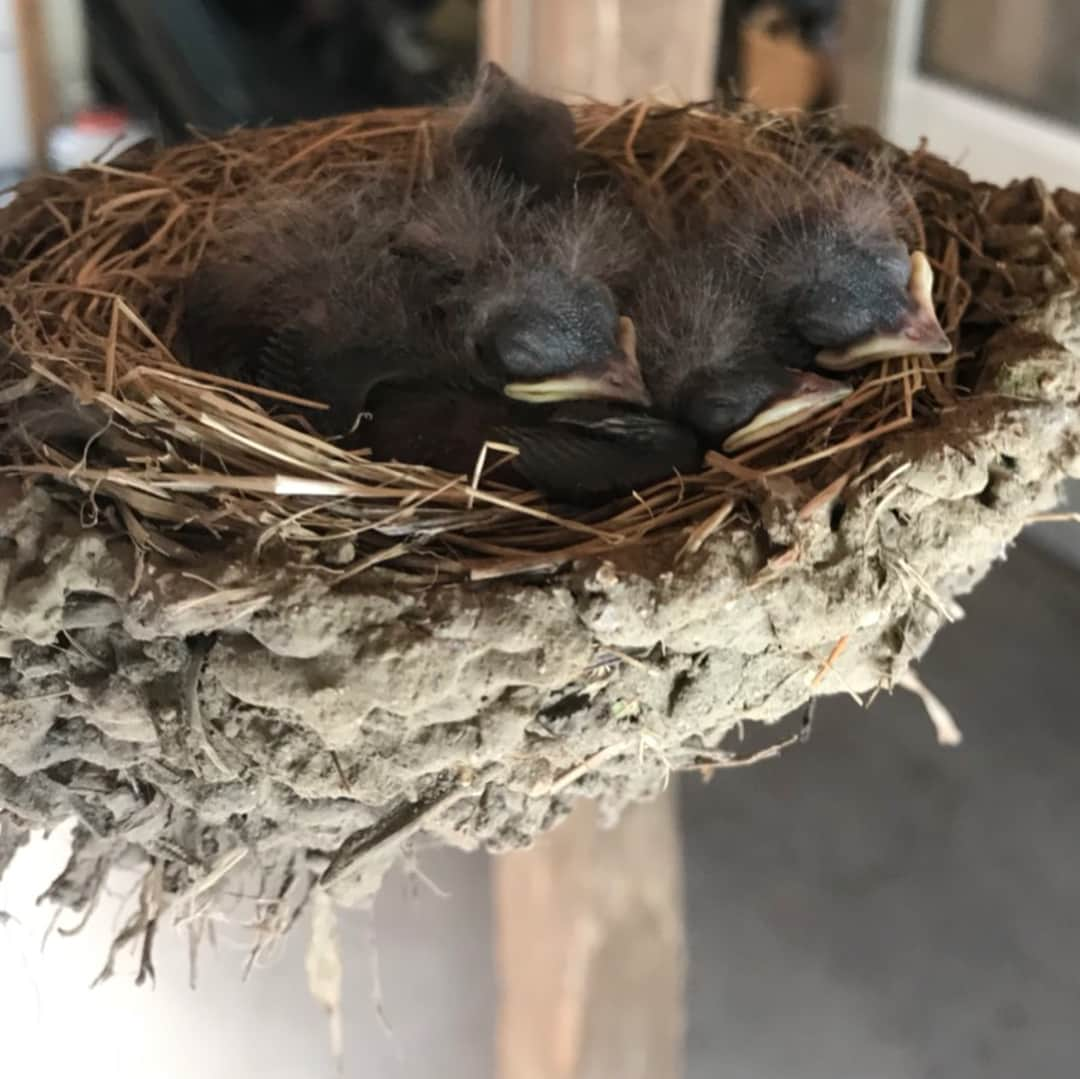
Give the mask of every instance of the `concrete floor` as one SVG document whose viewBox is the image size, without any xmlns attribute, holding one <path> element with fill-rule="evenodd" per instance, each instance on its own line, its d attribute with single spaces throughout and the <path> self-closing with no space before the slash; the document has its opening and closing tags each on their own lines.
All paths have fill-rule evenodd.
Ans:
<svg viewBox="0 0 1080 1079">
<path fill-rule="evenodd" d="M 1068 574 L 1036 550 L 1020 547 L 966 603 L 969 618 L 944 632 L 921 668 L 924 679 L 951 708 L 965 734 L 962 748 L 940 748 L 916 700 L 901 692 L 864 713 L 845 700 L 824 706 L 810 744 L 772 764 L 683 787 L 691 966 L 690 1078 L 695 1079 L 997 1079 L 1064 1079 L 1080 1074 L 1080 862 L 1077 852 L 1080 794 L 1076 770 L 1080 731 L 1076 675 L 1080 627 L 1080 577 Z"/>
<path fill-rule="evenodd" d="M 823 706 L 810 743 L 774 763 L 683 784 L 690 939 L 689 1079 L 1072 1079 L 1080 1056 L 1080 785 L 1076 780 L 1080 725 L 1075 679 L 1080 631 L 1080 579 L 1033 548 L 1019 547 L 966 604 L 970 618 L 944 634 L 923 666 L 924 679 L 952 708 L 966 735 L 960 749 L 941 749 L 915 699 L 899 694 L 864 713 L 845 700 Z M 202 964 L 200 991 L 187 989 L 184 942 L 167 934 L 159 938 L 157 990 L 135 990 L 122 978 L 88 994 L 112 927 L 105 911 L 82 936 L 37 947 L 48 914 L 30 901 L 48 860 L 63 853 L 43 846 L 0 889 L 0 905 L 18 918 L 0 926 L 0 1023 L 6 1075 L 231 1079 L 240 1074 L 280 1079 L 333 1076 L 324 1017 L 305 993 L 302 939 L 293 939 L 277 963 L 241 984 L 234 933 Z M 395 878 L 380 897 L 374 923 L 388 1036 L 372 1003 L 372 922 L 356 915 L 346 919 L 346 1068 L 348 1079 L 481 1079 L 492 1074 L 491 1025 L 494 1002 L 485 860 L 434 852 L 421 856 L 424 869 L 452 895 L 444 900 Z"/>
</svg>

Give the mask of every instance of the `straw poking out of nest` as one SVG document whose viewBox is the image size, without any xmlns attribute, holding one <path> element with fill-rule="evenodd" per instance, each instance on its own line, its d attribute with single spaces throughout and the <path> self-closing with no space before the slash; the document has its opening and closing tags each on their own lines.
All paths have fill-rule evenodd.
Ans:
<svg viewBox="0 0 1080 1079">
<path fill-rule="evenodd" d="M 538 568 L 645 543 L 693 551 L 744 507 L 759 503 L 779 477 L 791 477 L 826 499 L 878 472 L 885 436 L 932 423 L 942 412 L 971 411 L 980 387 L 979 347 L 994 328 L 1043 305 L 1048 296 L 1080 281 L 1074 242 L 1077 198 L 1020 184 L 1003 190 L 980 184 L 922 151 L 906 156 L 867 131 L 802 118 L 670 109 L 642 102 L 618 108 L 594 104 L 578 108 L 579 136 L 590 171 L 616 176 L 627 196 L 653 213 L 677 215 L 686 201 L 712 198 L 736 176 L 752 175 L 755 160 L 775 165 L 808 139 L 858 169 L 882 163 L 913 186 L 924 233 L 919 239 L 935 267 L 937 308 L 957 350 L 951 357 L 892 360 L 870 370 L 849 398 L 798 428 L 732 457 L 711 453 L 701 475 L 676 477 L 598 511 L 556 515 L 537 494 L 500 486 L 483 475 L 507 448 L 490 446 L 470 477 L 377 462 L 269 418 L 263 407 L 274 395 L 180 366 L 169 351 L 179 319 L 180 286 L 215 239 L 217 224 L 229 208 L 250 202 L 267 182 L 309 193 L 340 183 L 358 184 L 389 165 L 400 171 L 403 198 L 431 176 L 434 146 L 449 115 L 446 110 L 387 111 L 193 142 L 154 156 L 136 151 L 115 162 L 30 181 L 4 213 L 0 295 L 12 350 L 0 377 L 0 414 L 17 434 L 25 408 L 58 385 L 106 412 L 108 425 L 91 432 L 83 458 L 76 460 L 41 436 L 10 440 L 3 472 L 54 480 L 95 517 L 106 504 L 135 544 L 180 562 L 190 561 L 206 539 L 236 538 L 257 551 L 284 549 L 289 560 L 318 564 L 330 576 L 346 578 L 382 562 L 401 569 L 483 578 Z"/>
</svg>

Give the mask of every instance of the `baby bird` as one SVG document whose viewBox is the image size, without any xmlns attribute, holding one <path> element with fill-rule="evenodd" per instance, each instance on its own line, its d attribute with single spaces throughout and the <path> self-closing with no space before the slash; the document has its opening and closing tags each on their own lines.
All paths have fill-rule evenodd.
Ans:
<svg viewBox="0 0 1080 1079">
<path fill-rule="evenodd" d="M 263 389 L 323 402 L 330 410 L 311 414 L 311 421 L 322 433 L 339 434 L 350 427 L 371 389 L 412 356 L 412 346 L 422 334 L 412 316 L 415 303 L 408 277 L 388 249 L 396 219 L 374 195 L 332 195 L 314 203 L 280 192 L 264 199 L 248 217 L 232 221 L 222 233 L 220 248 L 201 265 L 186 284 L 178 345 L 181 356 L 191 366 Z"/>
<path fill-rule="evenodd" d="M 504 391 L 518 400 L 536 402 L 597 398 L 647 405 L 649 401 L 636 360 L 633 324 L 619 313 L 646 247 L 644 231 L 632 213 L 603 195 L 571 195 L 544 206 L 527 205 L 520 188 L 501 180 L 459 172 L 420 193 L 402 227 L 394 249 L 423 275 L 445 321 L 447 336 L 485 373 L 486 381 L 502 380 Z"/>
<path fill-rule="evenodd" d="M 786 347 L 782 325 L 765 303 L 760 283 L 714 238 L 662 257 L 646 276 L 634 313 L 640 336 L 639 353 L 642 372 L 658 412 L 690 426 L 707 444 L 732 450 L 742 443 L 744 430 L 753 441 L 799 422 L 808 413 L 831 405 L 850 393 L 850 387 L 786 367 L 782 358 Z"/>
<path fill-rule="evenodd" d="M 910 255 L 900 236 L 897 216 L 887 195 L 844 170 L 789 185 L 784 197 L 768 207 L 748 199 L 728 207 L 724 222 L 706 229 L 700 238 L 673 246 L 644 277 L 633 312 L 641 337 L 638 354 L 646 383 L 660 412 L 687 423 L 710 444 L 732 452 L 800 423 L 807 415 L 833 405 L 850 393 L 850 386 L 822 378 L 808 370 L 815 362 L 828 370 L 848 370 L 884 357 L 949 351 L 950 345 L 933 312 L 929 263 L 921 252 Z"/>
<path fill-rule="evenodd" d="M 636 362 L 633 324 L 618 314 L 612 292 L 592 276 L 574 274 L 577 246 L 567 238 L 610 226 L 605 207 L 584 210 L 573 228 L 515 226 L 524 249 L 545 239 L 522 267 L 518 248 L 473 251 L 440 241 L 433 255 L 368 200 L 324 201 L 316 207 L 279 201 L 232 230 L 221 256 L 207 262 L 190 283 L 181 326 L 189 364 L 251 384 L 327 406 L 302 412 L 314 429 L 352 446 L 369 446 L 376 457 L 470 473 L 486 440 L 518 445 L 519 456 L 499 474 L 571 503 L 613 497 L 701 463 L 694 433 L 611 401 L 632 405 L 649 401 Z M 420 236 L 446 215 L 448 202 L 436 199 L 437 210 L 422 209 Z M 585 242 L 581 251 L 603 252 L 604 244 Z"/>
<path fill-rule="evenodd" d="M 565 195 L 573 186 L 577 163 L 575 120 L 566 105 L 554 99 L 530 92 L 510 76 L 495 62 L 487 62 L 480 69 L 472 99 L 452 136 L 453 149 L 458 159 L 469 168 L 499 175 L 530 190 L 540 202 Z"/>
<path fill-rule="evenodd" d="M 638 254 L 628 211 L 615 211 L 609 199 L 579 196 L 573 189 L 575 150 L 573 118 L 564 104 L 526 91 L 495 64 L 483 68 L 472 101 L 455 130 L 438 179 L 421 190 L 403 210 L 391 182 L 309 204 L 290 198 L 265 207 L 227 238 L 226 255 L 207 265 L 190 283 L 183 327 L 193 363 L 268 388 L 299 394 L 301 386 L 356 414 L 373 386 L 386 379 L 459 378 L 498 388 L 523 401 L 603 398 L 641 405 L 649 403 L 633 353 L 633 327 L 620 316 L 611 287 L 626 279 Z"/>
<path fill-rule="evenodd" d="M 905 222 L 898 208 L 899 194 L 894 180 L 886 175 L 874 183 L 837 164 L 828 163 L 809 168 L 807 174 L 771 193 L 771 204 L 757 213 L 740 214 L 726 239 L 738 258 L 759 274 L 766 300 L 790 326 L 795 344 L 814 350 L 816 363 L 831 370 L 849 370 L 876 360 L 907 355 L 949 352 L 951 346 L 933 311 L 931 266 L 922 251 L 910 254 L 902 238 Z"/>
<path fill-rule="evenodd" d="M 604 244 L 592 234 L 617 230 L 621 222 L 601 206 L 558 215 L 563 222 L 574 219 L 572 244 L 555 222 L 523 217 L 521 203 L 502 184 L 459 179 L 427 194 L 406 215 L 374 192 L 328 197 L 315 204 L 281 197 L 227 232 L 219 255 L 208 260 L 188 282 L 181 325 L 182 344 L 190 365 L 266 389 L 327 403 L 331 409 L 311 417 L 320 432 L 339 435 L 350 428 L 374 387 L 385 381 L 431 381 L 488 388 L 527 402 L 602 398 L 646 405 L 649 400 L 635 359 L 633 325 L 619 316 L 611 290 L 587 270 L 603 268 Z"/>
<path fill-rule="evenodd" d="M 393 191 L 379 188 L 313 202 L 283 199 L 231 231 L 219 257 L 206 263 L 189 285 L 181 330 L 189 363 L 270 390 L 324 403 L 327 409 L 306 414 L 318 432 L 370 447 L 376 456 L 470 472 L 485 440 L 512 441 L 521 452 L 502 472 L 569 501 L 614 496 L 701 463 L 696 434 L 636 410 L 651 403 L 636 360 L 634 326 L 618 309 L 641 255 L 641 228 L 605 196 L 582 197 L 574 189 L 574 120 L 563 105 L 527 92 L 490 64 L 452 141 L 453 160 L 402 211 Z"/>
</svg>

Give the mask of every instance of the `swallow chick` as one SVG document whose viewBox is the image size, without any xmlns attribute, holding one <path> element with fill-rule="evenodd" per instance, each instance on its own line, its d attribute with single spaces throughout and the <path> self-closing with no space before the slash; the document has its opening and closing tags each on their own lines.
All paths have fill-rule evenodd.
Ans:
<svg viewBox="0 0 1080 1079">
<path fill-rule="evenodd" d="M 757 194 L 757 206 L 739 210 L 726 229 L 725 241 L 732 254 L 760 278 L 763 299 L 788 326 L 792 349 L 799 348 L 827 370 L 850 370 L 874 361 L 907 355 L 947 353 L 952 348 L 934 312 L 932 270 L 924 253 L 907 249 L 897 181 L 887 175 L 865 178 L 834 162 L 808 164 L 795 175 Z"/>
<path fill-rule="evenodd" d="M 519 203 L 496 186 L 478 193 L 469 185 L 469 202 L 432 192 L 428 203 L 403 215 L 372 195 L 328 198 L 312 204 L 289 198 L 268 204 L 224 234 L 217 250 L 188 282 L 181 322 L 181 348 L 189 365 L 276 393 L 326 405 L 301 412 L 318 433 L 340 437 L 352 431 L 375 388 L 387 382 L 423 382 L 470 391 L 500 393 L 523 402 L 544 403 L 599 398 L 641 405 L 649 401 L 635 358 L 633 324 L 620 316 L 611 289 L 585 271 L 603 268 L 592 255 L 607 250 L 589 231 L 614 229 L 604 208 L 589 209 L 574 226 L 561 211 L 557 221 L 539 228 L 518 219 Z M 474 240 L 469 220 L 483 224 L 483 239 Z M 402 240 L 414 223 L 420 228 L 408 243 Z"/>
<path fill-rule="evenodd" d="M 438 336 L 427 334 L 418 312 L 423 303 L 422 290 L 388 249 L 397 218 L 370 192 L 359 195 L 333 195 L 312 203 L 290 195 L 276 195 L 225 227 L 216 249 L 192 275 L 184 290 L 178 350 L 190 366 L 274 393 L 326 403 L 330 408 L 303 413 L 316 429 L 325 434 L 339 434 L 352 423 L 373 386 L 388 378 L 418 374 L 439 363 Z"/>
<path fill-rule="evenodd" d="M 903 223 L 894 182 L 887 176 L 871 183 L 839 165 L 831 165 L 805 184 L 790 208 L 781 209 L 771 225 L 757 232 L 741 257 L 758 271 L 761 302 L 777 332 L 775 349 L 787 367 L 804 370 L 812 363 L 829 372 L 846 372 L 890 358 L 948 353 L 952 347 L 938 320 L 933 303 L 933 273 L 925 253 L 909 250 L 903 239 Z M 797 378 L 794 393 L 782 395 L 724 442 L 726 450 L 736 451 L 794 425 L 847 395 L 833 383 L 808 371 Z"/>
<path fill-rule="evenodd" d="M 828 371 L 846 371 L 886 357 L 947 352 L 951 346 L 933 311 L 931 269 L 923 252 L 909 253 L 902 239 L 897 212 L 887 193 L 836 166 L 813 177 L 791 178 L 766 201 L 759 190 L 726 206 L 722 222 L 705 229 L 697 239 L 680 238 L 644 278 L 639 306 L 633 312 L 642 333 L 640 356 L 646 382 L 661 408 L 691 424 L 709 443 L 733 452 L 790 428 L 847 396 L 852 388 L 809 371 L 814 363 Z"/>
<path fill-rule="evenodd" d="M 659 413 L 691 428 L 710 446 L 734 449 L 747 437 L 755 441 L 793 426 L 809 414 L 834 404 L 850 393 L 850 387 L 785 364 L 782 326 L 764 300 L 759 281 L 714 238 L 668 252 L 646 273 L 633 315 L 640 334 L 638 352 L 643 378 Z"/>
<path fill-rule="evenodd" d="M 472 98 L 452 136 L 452 148 L 459 161 L 471 169 L 496 175 L 521 185 L 533 193 L 539 202 L 559 197 L 572 189 L 577 169 L 576 128 L 572 113 L 565 104 L 549 97 L 530 92 L 493 61 L 481 66 Z"/>
</svg>

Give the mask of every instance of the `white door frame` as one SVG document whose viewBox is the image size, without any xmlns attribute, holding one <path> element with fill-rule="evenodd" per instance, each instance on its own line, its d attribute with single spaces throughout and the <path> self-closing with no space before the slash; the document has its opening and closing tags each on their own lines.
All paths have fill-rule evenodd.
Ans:
<svg viewBox="0 0 1080 1079">
<path fill-rule="evenodd" d="M 911 149 L 925 136 L 931 151 L 960 165 L 975 178 L 1003 184 L 1017 177 L 1040 176 L 1051 188 L 1062 186 L 1080 191 L 1080 118 L 1075 129 L 1033 113 L 960 88 L 918 70 L 925 0 L 872 0 L 852 18 L 844 47 L 852 50 L 853 84 L 862 96 L 852 107 L 853 118 L 876 124 L 891 141 Z M 1028 530 L 1029 538 L 1080 568 L 1080 528 L 1072 524 L 1038 526 Z M 1068 484 L 1069 509 L 1080 509 L 1080 481 Z M 848 0 L 855 6 L 866 0 Z"/>
<path fill-rule="evenodd" d="M 876 124 L 889 139 L 909 149 L 925 136 L 932 151 L 959 164 L 977 178 L 999 183 L 1036 174 L 1053 186 L 1066 186 L 1080 191 L 1080 130 L 983 95 L 971 92 L 918 70 L 925 0 L 849 0 L 850 31 L 845 42 L 845 65 L 853 69 L 852 93 L 861 99 L 851 103 L 853 118 Z"/>
</svg>

